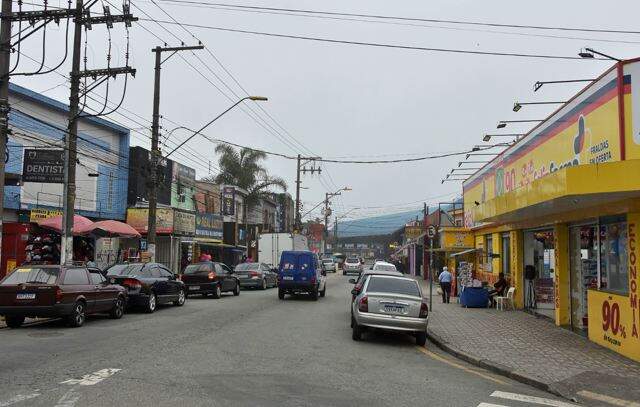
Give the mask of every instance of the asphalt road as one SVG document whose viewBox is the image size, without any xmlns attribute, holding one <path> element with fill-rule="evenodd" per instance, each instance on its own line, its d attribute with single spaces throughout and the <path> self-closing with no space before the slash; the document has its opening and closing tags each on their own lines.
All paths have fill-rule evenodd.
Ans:
<svg viewBox="0 0 640 407">
<path fill-rule="evenodd" d="M 428 342 L 427 348 L 418 348 L 412 338 L 406 335 L 368 334 L 363 342 L 353 342 L 349 325 L 349 292 L 352 287 L 342 275 L 329 275 L 327 295 L 316 303 L 303 297 L 278 300 L 276 290 L 244 290 L 238 298 L 229 294 L 217 299 L 190 297 L 184 307 L 163 306 L 152 315 L 132 311 L 119 321 L 98 316 L 89 318 L 84 326 L 76 329 L 68 328 L 58 320 L 13 330 L 0 329 L 0 406 L 103 406 L 124 405 L 151 406 L 392 406 L 527 406 L 544 405 L 562 407 L 570 405 L 551 395 L 472 366 L 441 352 Z"/>
</svg>

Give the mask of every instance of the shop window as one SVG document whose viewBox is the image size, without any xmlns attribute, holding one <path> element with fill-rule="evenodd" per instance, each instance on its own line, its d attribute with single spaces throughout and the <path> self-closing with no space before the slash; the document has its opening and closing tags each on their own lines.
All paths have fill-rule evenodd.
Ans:
<svg viewBox="0 0 640 407">
<path fill-rule="evenodd" d="M 502 266 L 501 270 L 504 274 L 506 278 L 509 278 L 511 271 L 510 267 L 511 265 L 511 252 L 510 235 L 507 233 L 501 235 L 502 242 L 501 240 L 501 264 Z"/>
<path fill-rule="evenodd" d="M 484 239 L 485 251 L 486 255 L 485 260 L 485 271 L 490 272 L 492 272 L 493 247 L 493 240 L 492 235 L 488 234 L 489 235 L 485 235 Z"/>
<path fill-rule="evenodd" d="M 628 264 L 627 241 L 627 226 L 625 216 L 619 216 L 617 217 L 601 218 L 599 227 L 600 249 L 600 288 L 609 291 L 614 291 L 626 294 L 628 291 Z"/>
</svg>

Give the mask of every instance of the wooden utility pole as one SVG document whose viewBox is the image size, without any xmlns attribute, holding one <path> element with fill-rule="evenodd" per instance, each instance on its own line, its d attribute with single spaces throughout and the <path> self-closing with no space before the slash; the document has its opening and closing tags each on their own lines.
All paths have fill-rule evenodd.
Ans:
<svg viewBox="0 0 640 407">
<path fill-rule="evenodd" d="M 9 89 L 9 81 L 10 59 L 11 48 L 12 0 L 2 0 L 2 14 L 0 30 L 0 154 L 4 154 L 7 149 L 9 113 L 10 109 L 8 97 Z M 2 229 L 4 206 L 5 163 L 4 156 L 0 161 L 0 255 L 2 247 Z"/>
<path fill-rule="evenodd" d="M 151 262 L 155 262 L 156 246 L 156 219 L 158 184 L 158 168 L 162 157 L 160 149 L 158 148 L 159 140 L 160 99 L 161 69 L 161 65 L 165 62 L 178 51 L 189 50 L 204 49 L 202 44 L 197 46 L 163 47 L 158 46 L 152 49 L 155 54 L 155 66 L 153 106 L 152 129 L 150 163 L 151 170 L 149 186 L 148 203 L 148 225 L 147 240 L 149 256 Z M 163 62 L 162 56 L 162 52 L 172 52 Z"/>
<path fill-rule="evenodd" d="M 75 208 L 78 122 L 81 117 L 79 106 L 80 96 L 80 79 L 86 77 L 96 78 L 113 77 L 123 74 L 135 75 L 136 70 L 130 67 L 98 69 L 81 71 L 80 66 L 81 62 L 82 30 L 86 27 L 90 27 L 94 24 L 102 24 L 111 25 L 115 22 L 123 22 L 129 26 L 131 22 L 138 20 L 130 14 L 128 7 L 123 7 L 124 15 L 111 15 L 105 10 L 105 16 L 90 17 L 88 10 L 85 10 L 83 0 L 76 0 L 76 7 L 73 11 L 74 23 L 74 34 L 72 60 L 72 70 L 70 76 L 70 88 L 68 129 L 65 139 L 64 156 L 65 160 L 63 194 L 65 200 L 63 206 L 63 216 L 61 254 L 61 264 L 67 264 L 73 262 L 73 237 L 72 232 Z"/>
</svg>

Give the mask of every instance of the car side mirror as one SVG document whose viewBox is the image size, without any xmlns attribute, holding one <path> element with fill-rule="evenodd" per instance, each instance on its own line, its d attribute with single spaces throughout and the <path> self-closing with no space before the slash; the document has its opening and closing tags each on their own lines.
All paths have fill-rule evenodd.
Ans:
<svg viewBox="0 0 640 407">
<path fill-rule="evenodd" d="M 354 295 L 358 295 L 358 292 L 355 288 L 351 290 L 351 294 Z"/>
<path fill-rule="evenodd" d="M 356 280 L 354 278 L 350 278 L 352 279 L 349 279 L 349 283 L 354 284 L 356 284 Z"/>
</svg>

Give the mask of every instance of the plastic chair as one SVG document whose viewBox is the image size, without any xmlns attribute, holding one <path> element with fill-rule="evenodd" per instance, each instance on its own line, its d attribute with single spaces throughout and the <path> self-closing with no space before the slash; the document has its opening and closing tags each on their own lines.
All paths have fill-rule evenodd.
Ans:
<svg viewBox="0 0 640 407">
<path fill-rule="evenodd" d="M 505 306 L 512 309 L 513 310 L 515 309 L 514 304 L 514 299 L 515 287 L 510 287 L 507 292 L 507 296 L 502 296 L 496 297 L 496 309 L 499 310 L 503 311 L 505 310 Z"/>
</svg>

